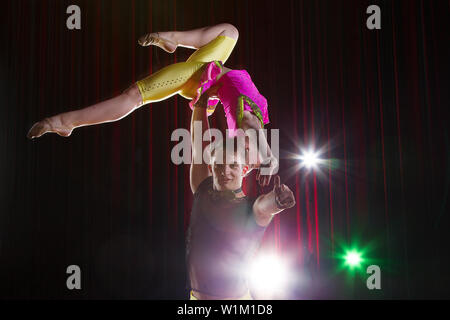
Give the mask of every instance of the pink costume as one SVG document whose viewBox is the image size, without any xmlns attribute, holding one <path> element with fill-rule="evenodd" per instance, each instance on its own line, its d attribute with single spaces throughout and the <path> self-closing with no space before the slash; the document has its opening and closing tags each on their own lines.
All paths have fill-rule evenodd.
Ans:
<svg viewBox="0 0 450 320">
<path fill-rule="evenodd" d="M 222 72 L 223 64 L 219 61 L 211 61 L 207 66 L 201 77 L 200 85 L 197 91 L 197 96 L 189 103 L 191 110 L 203 92 L 216 84 L 221 85 L 217 93 L 219 99 L 211 98 L 208 102 L 208 116 L 214 112 L 219 100 L 222 102 L 226 116 L 229 133 L 231 137 L 236 135 L 236 131 L 241 125 L 244 110 L 250 111 L 256 115 L 261 122 L 262 129 L 265 124 L 269 123 L 267 100 L 261 95 L 252 81 L 250 76 L 246 70 L 232 70 L 224 74 L 217 80 L 217 76 Z"/>
</svg>

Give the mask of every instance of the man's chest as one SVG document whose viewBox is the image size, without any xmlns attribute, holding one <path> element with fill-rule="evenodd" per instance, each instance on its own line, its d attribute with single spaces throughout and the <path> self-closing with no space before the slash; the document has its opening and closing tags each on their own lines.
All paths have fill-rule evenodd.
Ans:
<svg viewBox="0 0 450 320">
<path fill-rule="evenodd" d="M 252 213 L 247 200 L 233 201 L 228 201 L 220 199 L 216 199 L 206 196 L 200 200 L 199 198 L 198 209 L 199 209 L 197 213 L 199 216 L 195 218 L 203 220 L 206 224 L 220 232 L 235 233 L 239 233 L 246 232 L 248 221 Z"/>
</svg>

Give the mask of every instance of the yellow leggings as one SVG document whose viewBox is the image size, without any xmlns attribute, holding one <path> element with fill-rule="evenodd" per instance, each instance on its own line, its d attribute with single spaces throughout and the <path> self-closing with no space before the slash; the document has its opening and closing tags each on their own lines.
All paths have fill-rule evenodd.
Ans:
<svg viewBox="0 0 450 320">
<path fill-rule="evenodd" d="M 224 63 L 229 57 L 236 43 L 235 39 L 224 36 L 219 36 L 194 52 L 187 61 L 170 65 L 164 68 L 142 80 L 136 82 L 143 100 L 143 104 L 160 101 L 168 98 L 178 93 L 182 96 L 188 99 L 192 99 L 196 96 L 200 78 L 203 71 L 203 66 L 212 61 L 217 60 Z"/>
</svg>

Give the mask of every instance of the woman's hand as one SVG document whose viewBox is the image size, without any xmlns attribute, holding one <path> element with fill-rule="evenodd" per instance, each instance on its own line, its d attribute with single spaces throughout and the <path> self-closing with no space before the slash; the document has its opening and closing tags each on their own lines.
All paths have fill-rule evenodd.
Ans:
<svg viewBox="0 0 450 320">
<path fill-rule="evenodd" d="M 217 93 L 218 95 L 218 90 L 220 89 L 221 85 L 222 84 L 215 84 L 215 85 L 206 90 L 201 96 L 207 98 L 207 99 L 212 98 L 218 99 Z"/>
</svg>

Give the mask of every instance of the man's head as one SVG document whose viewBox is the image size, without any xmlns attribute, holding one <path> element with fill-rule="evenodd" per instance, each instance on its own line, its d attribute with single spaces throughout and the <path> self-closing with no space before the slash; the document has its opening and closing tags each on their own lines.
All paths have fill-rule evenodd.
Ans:
<svg viewBox="0 0 450 320">
<path fill-rule="evenodd" d="M 249 168 L 246 164 L 245 145 L 242 140 L 235 137 L 236 138 L 228 138 L 215 143 L 211 151 L 211 159 L 209 167 L 210 172 L 212 173 L 214 186 L 215 190 L 219 191 L 236 190 L 242 186 L 242 181 L 245 175 L 249 172 Z"/>
</svg>

